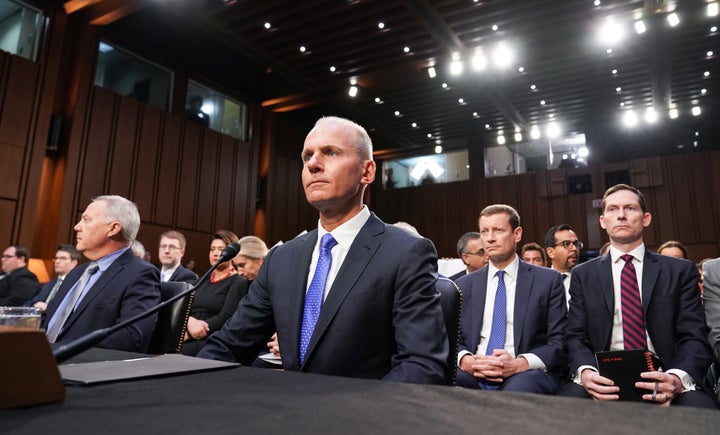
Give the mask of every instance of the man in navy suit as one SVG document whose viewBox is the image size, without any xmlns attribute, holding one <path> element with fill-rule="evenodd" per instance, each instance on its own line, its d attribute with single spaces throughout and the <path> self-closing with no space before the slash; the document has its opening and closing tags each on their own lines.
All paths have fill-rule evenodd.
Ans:
<svg viewBox="0 0 720 435">
<path fill-rule="evenodd" d="M 65 342 L 78 338 L 96 330 L 114 325 L 147 310 L 160 302 L 159 277 L 157 268 L 135 256 L 129 246 L 136 237 L 140 224 L 140 218 L 136 205 L 122 196 L 106 195 L 93 199 L 74 228 L 77 233 L 77 249 L 91 261 L 72 270 L 62 284 L 57 295 L 49 304 L 42 325 L 51 342 Z M 101 347 L 111 349 L 142 352 L 146 351 L 157 320 L 157 315 L 151 315 L 112 334 L 97 345 Z"/>
<path fill-rule="evenodd" d="M 643 372 L 634 386 L 647 390 L 643 400 L 667 406 L 671 404 L 717 408 L 704 383 L 712 357 L 703 309 L 697 285 L 698 275 L 695 266 L 689 261 L 655 254 L 646 249 L 643 240 L 643 229 L 651 224 L 651 214 L 646 211 L 645 198 L 639 190 L 629 185 L 619 184 L 608 188 L 603 197 L 600 224 L 608 233 L 611 245 L 609 253 L 574 268 L 570 286 L 570 308 L 566 338 L 571 372 L 574 380 L 563 387 L 561 394 L 578 397 L 591 397 L 597 400 L 618 400 L 619 387 L 613 385 L 613 380 L 600 375 L 596 367 L 595 352 L 639 348 L 646 348 L 656 353 L 665 371 Z M 628 309 L 628 293 L 631 286 L 639 297 L 637 314 L 633 315 Z M 629 269 L 633 269 L 634 279 L 628 278 Z M 627 328 L 632 324 L 639 328 Z M 642 347 L 636 346 L 638 340 Z M 640 333 L 631 335 L 636 330 Z"/>
<path fill-rule="evenodd" d="M 175 282 L 186 282 L 190 284 L 194 284 L 198 278 L 197 274 L 187 269 L 180 264 L 185 252 L 186 240 L 183 234 L 177 231 L 169 231 L 162 234 L 160 238 L 158 257 L 161 264 L 161 281 L 166 282 L 170 281 Z"/>
<path fill-rule="evenodd" d="M 5 274 L 0 277 L 0 306 L 21 306 L 36 295 L 40 289 L 40 285 L 35 274 L 27 268 L 30 257 L 29 251 L 26 247 L 18 245 L 14 245 L 6 248 L 2 254 L 2 270 Z"/>
<path fill-rule="evenodd" d="M 518 212 L 509 205 L 497 204 L 486 207 L 480 214 L 479 229 L 484 250 L 490 261 L 488 266 L 458 279 L 457 284 L 462 289 L 464 302 L 461 319 L 461 336 L 458 355 L 457 384 L 462 387 L 544 394 L 555 394 L 565 374 L 566 363 L 563 350 L 563 337 L 566 324 L 566 311 L 564 291 L 560 274 L 547 268 L 534 266 L 520 260 L 515 250 L 523 235 Z"/>
<path fill-rule="evenodd" d="M 74 246 L 67 244 L 58 246 L 53 262 L 54 264 L 54 271 L 58 276 L 42 286 L 40 292 L 32 299 L 23 305 L 30 306 L 46 311 L 48 304 L 56 295 L 62 282 L 70 271 L 76 267 L 83 256 L 76 250 Z"/>
<path fill-rule="evenodd" d="M 448 343 L 438 296 L 434 287 L 437 276 L 437 255 L 431 241 L 380 221 L 362 202 L 365 187 L 374 181 L 376 168 L 370 138 L 361 126 L 342 118 L 326 117 L 319 120 L 306 138 L 301 156 L 303 164 L 302 180 L 307 201 L 319 210 L 318 228 L 276 248 L 268 254 L 247 295 L 222 329 L 212 335 L 198 356 L 250 364 L 276 330 L 284 369 L 341 376 L 418 383 L 444 383 L 448 373 L 447 361 Z M 301 338 L 308 310 L 306 303 L 317 290 L 314 286 L 317 269 L 328 270 L 327 280 L 319 291 L 322 303 L 314 329 Z M 334 247 L 320 249 L 320 242 L 329 233 L 337 243 Z M 325 258 L 322 268 L 318 266 L 320 257 Z M 327 267 L 328 248 L 332 258 Z"/>
<path fill-rule="evenodd" d="M 457 241 L 457 253 L 466 268 L 449 277 L 450 280 L 455 281 L 459 278 L 482 268 L 486 266 L 489 260 L 482 247 L 482 241 L 479 233 L 475 232 L 467 232 Z"/>
</svg>

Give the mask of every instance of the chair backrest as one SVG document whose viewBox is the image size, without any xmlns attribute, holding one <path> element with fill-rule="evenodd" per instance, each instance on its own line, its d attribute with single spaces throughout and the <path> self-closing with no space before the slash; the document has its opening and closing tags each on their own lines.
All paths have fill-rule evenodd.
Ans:
<svg viewBox="0 0 720 435">
<path fill-rule="evenodd" d="M 187 323 L 195 292 L 191 293 L 161 309 L 158 314 L 158 320 L 148 349 L 148 353 L 153 354 L 180 353 L 182 347 L 184 335 L 186 331 Z M 160 286 L 161 296 L 161 301 L 165 301 L 172 297 L 189 288 L 190 284 L 183 282 L 161 282 Z"/>
<path fill-rule="evenodd" d="M 447 278 L 439 277 L 436 283 L 436 289 L 440 295 L 440 301 L 449 342 L 449 353 L 448 357 L 449 375 L 447 382 L 448 385 L 454 385 L 456 372 L 458 347 L 460 332 L 460 325 L 462 306 L 462 293 L 458 286 L 451 280 Z"/>
</svg>

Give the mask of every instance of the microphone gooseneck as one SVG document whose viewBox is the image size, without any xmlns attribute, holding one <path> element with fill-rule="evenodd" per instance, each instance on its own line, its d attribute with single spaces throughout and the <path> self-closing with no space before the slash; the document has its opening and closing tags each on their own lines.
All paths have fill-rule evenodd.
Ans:
<svg viewBox="0 0 720 435">
<path fill-rule="evenodd" d="M 212 273 L 220 264 L 230 260 L 236 256 L 240 250 L 240 245 L 237 241 L 227 245 L 221 254 L 218 260 L 196 283 L 187 289 L 149 309 L 144 312 L 111 326 L 102 329 L 96 330 L 81 337 L 60 345 L 53 350 L 53 354 L 58 364 L 59 364 L 72 357 L 89 349 L 99 343 L 111 334 L 150 315 L 158 311 L 164 307 L 184 297 L 193 291 L 202 284 L 207 281 Z"/>
</svg>

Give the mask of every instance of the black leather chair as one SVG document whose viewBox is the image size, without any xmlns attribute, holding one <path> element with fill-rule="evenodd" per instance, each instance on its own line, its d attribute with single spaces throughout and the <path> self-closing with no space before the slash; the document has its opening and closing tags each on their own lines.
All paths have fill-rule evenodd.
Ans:
<svg viewBox="0 0 720 435">
<path fill-rule="evenodd" d="M 447 331 L 449 343 L 449 353 L 448 357 L 449 375 L 447 382 L 448 385 L 454 385 L 456 372 L 457 362 L 458 345 L 460 336 L 460 324 L 462 305 L 462 293 L 458 286 L 451 280 L 447 278 L 439 277 L 436 283 L 436 289 L 440 295 L 440 301 L 443 313 L 445 326 Z"/>
<path fill-rule="evenodd" d="M 184 334 L 185 334 L 190 311 L 195 292 L 191 293 L 163 308 L 159 311 L 157 324 L 149 345 L 148 353 L 153 354 L 180 353 L 183 343 Z M 190 284 L 183 282 L 161 282 L 160 286 L 161 296 L 161 301 L 165 301 L 172 297 L 189 288 Z"/>
</svg>

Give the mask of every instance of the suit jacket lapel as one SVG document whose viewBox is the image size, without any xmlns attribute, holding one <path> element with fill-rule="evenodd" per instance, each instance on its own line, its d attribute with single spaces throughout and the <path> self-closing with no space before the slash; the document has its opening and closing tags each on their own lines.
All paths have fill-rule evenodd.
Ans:
<svg viewBox="0 0 720 435">
<path fill-rule="evenodd" d="M 299 349 L 300 347 L 299 340 L 302 323 L 305 295 L 308 283 L 308 273 L 313 251 L 318 238 L 317 229 L 299 237 L 300 243 L 291 255 L 296 259 L 298 267 L 291 268 L 288 275 L 281 274 L 275 279 L 281 279 L 286 283 L 282 283 L 272 286 L 279 288 L 281 292 L 286 292 L 290 283 L 295 283 L 294 289 L 289 291 L 288 300 L 288 314 L 290 317 L 288 324 L 293 330 L 290 331 L 289 336 L 284 338 L 288 341 L 289 348 L 295 350 L 291 357 L 293 361 L 289 366 L 299 368 Z M 309 352 L 307 352 L 305 361 L 307 361 Z"/>
<path fill-rule="evenodd" d="M 519 353 L 520 346 L 526 313 L 530 296 L 532 292 L 533 276 L 528 265 L 521 261 L 518 270 L 518 276 L 516 281 L 514 309 L 514 344 L 516 355 Z"/>
<path fill-rule="evenodd" d="M 610 316 L 612 318 L 615 306 L 614 286 L 613 282 L 612 263 L 610 254 L 607 254 L 601 258 L 598 264 L 598 268 L 596 271 L 596 278 L 600 285 L 600 291 L 605 302 L 607 312 Z"/>
<path fill-rule="evenodd" d="M 642 284 L 642 288 L 641 290 L 642 294 L 643 314 L 645 319 L 647 319 L 649 305 L 660 269 L 660 265 L 655 254 L 652 253 L 646 249 L 643 263 Z"/>
<path fill-rule="evenodd" d="M 379 236 L 384 233 L 384 224 L 372 214 L 368 220 L 355 238 L 331 287 L 327 297 L 323 304 L 319 317 L 306 353 L 306 361 L 309 360 L 310 355 L 341 306 L 348 294 L 356 284 L 380 245 Z"/>
<path fill-rule="evenodd" d="M 475 301 L 471 306 L 473 323 L 471 340 L 468 344 L 473 343 L 475 348 L 470 350 L 475 353 L 477 352 L 477 347 L 480 343 L 481 337 L 481 331 L 484 318 L 484 312 L 486 301 L 486 296 L 488 281 L 488 267 L 486 266 L 476 272 L 479 276 L 479 278 L 472 281 L 474 286 L 472 296 Z"/>
</svg>

